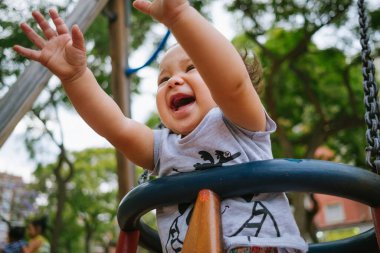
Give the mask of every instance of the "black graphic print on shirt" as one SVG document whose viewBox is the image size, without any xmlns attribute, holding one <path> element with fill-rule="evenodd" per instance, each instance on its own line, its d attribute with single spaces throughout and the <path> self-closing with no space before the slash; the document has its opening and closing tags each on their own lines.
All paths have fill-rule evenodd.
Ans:
<svg viewBox="0 0 380 253">
<path fill-rule="evenodd" d="M 226 235 L 230 237 L 236 236 L 242 233 L 251 235 L 246 237 L 249 242 L 251 237 L 259 237 L 262 230 L 270 233 L 274 236 L 280 237 L 279 229 L 276 220 L 262 202 L 258 201 L 252 201 L 252 212 L 245 215 L 248 217 L 240 218 L 238 219 L 243 222 L 236 231 L 230 235 Z M 191 215 L 194 207 L 190 208 L 190 204 L 178 204 L 178 210 L 179 214 L 173 221 L 170 227 L 169 235 L 165 247 L 166 252 L 181 252 L 184 239 L 185 239 L 186 228 L 182 228 L 189 226 Z M 237 152 L 231 155 L 231 153 L 227 151 L 215 150 L 215 159 L 208 151 L 200 151 L 198 152 L 204 163 L 197 163 L 192 166 L 197 170 L 203 170 L 214 167 L 221 166 L 225 163 L 233 160 L 241 155 L 241 153 Z M 255 194 L 248 194 L 242 197 L 246 202 L 250 202 Z M 229 208 L 235 208 L 232 206 L 227 206 L 222 207 L 222 215 L 226 214 Z M 180 171 L 173 169 L 178 172 Z"/>
<path fill-rule="evenodd" d="M 215 167 L 221 166 L 225 163 L 229 162 L 235 159 L 241 155 L 240 151 L 235 153 L 236 154 L 231 155 L 231 152 L 227 151 L 225 151 L 215 150 L 215 156 L 217 160 L 216 162 L 214 158 L 208 151 L 199 151 L 198 153 L 205 163 L 197 163 L 192 166 L 197 170 L 203 170 Z M 178 169 L 174 168 L 172 170 L 179 173 L 183 173 L 185 172 Z"/>
<path fill-rule="evenodd" d="M 199 151 L 198 153 L 203 160 L 207 162 L 203 163 L 197 163 L 192 166 L 195 167 L 195 170 L 202 170 L 214 167 L 222 166 L 223 164 L 233 160 L 241 155 L 240 151 L 232 155 L 229 151 L 225 151 L 215 150 L 215 153 L 217 161 L 215 162 L 214 158 L 209 152 L 205 151 Z"/>
<path fill-rule="evenodd" d="M 191 216 L 193 211 L 193 208 L 189 208 L 191 204 L 192 203 L 183 203 L 178 205 L 178 211 L 180 215 L 175 218 L 169 229 L 169 234 L 168 239 L 165 246 L 165 252 L 181 252 L 183 243 L 185 237 L 186 236 L 181 234 L 181 231 L 186 234 L 186 230 L 184 231 L 179 227 L 185 222 L 187 227 L 189 225 Z"/>
<path fill-rule="evenodd" d="M 271 213 L 265 206 L 262 202 L 258 201 L 252 201 L 252 211 L 249 216 L 239 220 L 243 221 L 241 225 L 235 232 L 231 234 L 225 236 L 232 237 L 237 236 L 240 234 L 250 234 L 247 237 L 247 241 L 250 242 L 252 237 L 260 237 L 260 232 L 264 231 L 273 235 L 273 236 L 280 237 L 281 235 L 276 221 L 274 217 Z M 185 236 L 186 231 L 182 231 L 185 229 L 180 229 L 180 224 L 186 223 L 187 227 L 189 225 L 192 212 L 193 212 L 193 208 L 189 208 L 191 204 L 179 204 L 179 211 L 180 215 L 174 220 L 170 227 L 169 236 L 165 248 L 166 252 L 181 252 L 183 243 Z M 222 212 L 222 217 L 225 213 L 225 211 L 231 206 L 225 206 Z"/>
<path fill-rule="evenodd" d="M 185 235 L 179 233 L 186 233 L 186 231 L 182 231 L 179 224 L 183 224 L 185 221 L 187 226 L 189 225 L 192 212 L 194 211 L 192 207 L 186 214 L 188 207 L 192 204 L 178 204 L 178 211 L 180 215 L 175 218 L 170 226 L 168 239 L 166 243 L 165 248 L 166 252 L 170 251 L 169 249 L 174 252 L 181 252 L 183 242 Z M 199 151 L 198 153 L 203 161 L 207 161 L 204 163 L 197 163 L 192 166 L 197 170 L 203 170 L 214 167 L 221 166 L 225 163 L 233 160 L 241 155 L 240 151 L 232 155 L 231 156 L 231 152 L 227 151 L 215 150 L 215 158 L 207 151 Z M 172 170 L 177 172 L 184 173 L 179 170 L 174 168 Z"/>
<path fill-rule="evenodd" d="M 258 237 L 260 233 L 263 228 L 268 232 L 268 231 L 275 236 L 280 237 L 280 232 L 276 221 L 274 217 L 268 209 L 259 201 L 255 201 L 253 206 L 251 214 L 240 227 L 240 228 L 236 230 L 233 234 L 226 236 L 231 237 L 236 236 L 244 231 L 246 232 L 243 234 L 249 234 L 255 237 Z M 249 241 L 250 241 L 250 236 L 247 236 Z"/>
</svg>

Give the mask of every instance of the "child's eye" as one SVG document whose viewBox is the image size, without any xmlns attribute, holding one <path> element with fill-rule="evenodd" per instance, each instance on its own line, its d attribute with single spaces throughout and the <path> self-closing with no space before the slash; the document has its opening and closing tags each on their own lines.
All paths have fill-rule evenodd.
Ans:
<svg viewBox="0 0 380 253">
<path fill-rule="evenodd" d="M 159 79 L 158 86 L 159 86 L 165 82 L 166 82 L 171 78 L 167 77 L 162 77 L 164 78 Z"/>
<path fill-rule="evenodd" d="M 186 72 L 190 71 L 196 68 L 195 67 L 192 63 L 191 65 L 190 65 L 186 68 Z"/>
</svg>

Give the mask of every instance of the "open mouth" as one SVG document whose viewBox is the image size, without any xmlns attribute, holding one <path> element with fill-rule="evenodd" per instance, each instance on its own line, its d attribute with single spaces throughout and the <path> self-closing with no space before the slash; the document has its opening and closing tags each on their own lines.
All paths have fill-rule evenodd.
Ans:
<svg viewBox="0 0 380 253">
<path fill-rule="evenodd" d="M 170 108 L 175 111 L 178 111 L 180 108 L 193 103 L 195 101 L 195 97 L 191 95 L 181 94 L 175 94 L 177 95 L 173 95 L 170 100 Z"/>
</svg>

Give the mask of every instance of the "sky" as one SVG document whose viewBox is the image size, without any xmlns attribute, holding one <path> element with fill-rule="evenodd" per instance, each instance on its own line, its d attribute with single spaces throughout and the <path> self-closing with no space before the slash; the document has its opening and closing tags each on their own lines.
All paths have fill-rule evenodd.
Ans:
<svg viewBox="0 0 380 253">
<path fill-rule="evenodd" d="M 24 119 L 16 127 L 8 139 L 0 149 L 0 172 L 5 172 L 14 175 L 21 176 L 27 183 L 32 180 L 32 173 L 36 166 L 36 162 L 28 158 L 28 154 L 25 147 L 24 140 L 24 134 L 26 130 L 26 124 Z M 64 133 L 64 143 L 67 149 L 73 151 L 82 150 L 89 147 L 112 147 L 105 139 L 98 135 L 79 117 L 75 111 L 70 111 L 60 108 L 59 111 L 59 116 L 63 125 Z M 143 123 L 147 120 L 150 114 L 155 111 L 155 93 L 157 72 L 151 68 L 144 68 L 137 73 L 142 78 L 141 95 L 133 95 L 131 108 L 132 112 L 132 118 Z M 232 18 L 224 14 L 223 6 L 224 0 L 214 4 L 212 11 L 212 17 L 216 28 L 222 32 L 228 39 L 232 39 L 235 34 L 232 27 L 233 23 Z M 129 59 L 129 66 L 134 67 L 141 66 L 154 50 L 152 45 L 146 45 L 145 47 L 135 52 L 131 52 Z M 55 157 L 53 153 L 57 152 L 55 147 L 48 144 L 41 148 L 40 160 L 43 155 L 43 162 L 53 162 Z M 157 28 L 160 33 L 164 34 L 166 29 L 162 26 Z M 175 43 L 175 41 L 172 36 L 168 42 L 169 45 Z"/>
</svg>

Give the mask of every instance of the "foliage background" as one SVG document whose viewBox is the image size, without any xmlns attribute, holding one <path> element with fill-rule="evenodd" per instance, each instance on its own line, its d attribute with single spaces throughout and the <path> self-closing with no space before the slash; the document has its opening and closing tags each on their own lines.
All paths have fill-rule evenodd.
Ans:
<svg viewBox="0 0 380 253">
<path fill-rule="evenodd" d="M 239 50 L 246 50 L 251 57 L 258 56 L 264 68 L 265 88 L 261 96 L 268 112 L 278 125 L 278 130 L 273 136 L 273 151 L 275 157 L 315 158 L 315 150 L 322 146 L 327 147 L 334 152 L 333 160 L 364 167 L 365 128 L 363 117 L 363 97 L 360 59 L 359 55 L 357 18 L 355 13 L 356 3 L 350 0 L 268 1 L 234 0 L 222 2 L 235 21 L 236 36 L 232 41 Z M 41 205 L 40 213 L 47 214 L 51 220 L 50 239 L 56 238 L 59 248 L 56 252 L 90 252 L 92 247 L 97 246 L 107 248 L 114 239 L 117 230 L 114 219 L 117 205 L 115 185 L 115 162 L 112 149 L 91 149 L 75 152 L 66 149 L 62 137 L 63 129 L 57 112 L 60 107 L 73 110 L 58 82 L 53 79 L 26 118 L 25 144 L 32 158 L 38 160 L 38 155 L 47 147 L 55 146 L 57 152 L 55 162 L 45 164 L 41 160 L 34 173 L 36 181 L 30 186 L 39 192 L 46 202 Z M 0 99 L 29 62 L 12 52 L 12 44 L 31 46 L 18 27 L 18 22 L 25 21 L 31 24 L 30 11 L 36 9 L 46 12 L 47 8 L 54 6 L 62 13 L 68 13 L 75 5 L 75 1 L 32 1 L 18 5 L 13 1 L 0 1 Z M 108 35 L 109 13 L 105 10 L 95 21 L 86 34 L 88 61 L 101 86 L 110 94 L 110 52 Z M 146 46 L 145 41 L 159 42 L 160 38 L 154 31 L 154 21 L 133 10 L 130 22 L 130 51 Z M 304 205 L 305 195 L 290 196 L 292 203 L 296 208 L 295 215 L 303 235 L 310 240 L 316 240 L 311 219 L 318 206 L 307 209 Z M 369 6 L 371 43 L 374 58 L 378 58 L 380 50 L 380 13 L 378 4 L 371 0 Z M 205 16 L 210 17 L 210 6 L 215 0 L 192 2 Z M 322 34 L 336 42 L 321 48 L 317 40 Z M 133 92 L 138 93 L 142 81 L 138 74 L 132 77 Z M 157 115 L 153 114 L 146 124 L 152 127 L 159 123 Z M 59 210 L 63 211 L 61 215 L 59 237 L 55 231 Z M 64 195 L 60 202 L 60 194 Z"/>
</svg>

